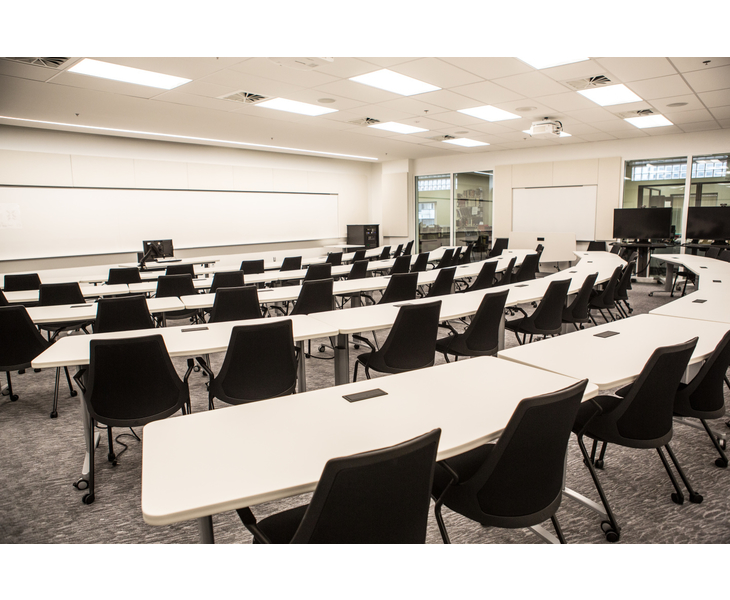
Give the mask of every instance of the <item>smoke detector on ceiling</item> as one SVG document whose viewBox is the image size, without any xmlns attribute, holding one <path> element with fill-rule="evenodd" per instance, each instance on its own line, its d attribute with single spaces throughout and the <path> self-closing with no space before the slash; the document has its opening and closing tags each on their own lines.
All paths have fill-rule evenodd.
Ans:
<svg viewBox="0 0 730 600">
<path fill-rule="evenodd" d="M 53 68 L 58 68 L 70 59 L 67 57 L 8 57 L 7 60 L 44 67 Z"/>
<path fill-rule="evenodd" d="M 334 62 L 334 58 L 326 57 L 285 58 L 269 57 L 269 60 L 281 66 L 299 70 L 312 70 L 327 64 Z"/>
<path fill-rule="evenodd" d="M 218 99 L 227 100 L 247 104 L 254 104 L 269 98 L 262 95 L 240 90 L 235 92 L 218 97 Z"/>
</svg>

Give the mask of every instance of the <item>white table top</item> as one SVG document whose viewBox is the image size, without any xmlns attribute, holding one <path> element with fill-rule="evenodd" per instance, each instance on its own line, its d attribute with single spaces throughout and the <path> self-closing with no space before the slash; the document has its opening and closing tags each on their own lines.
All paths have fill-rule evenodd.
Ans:
<svg viewBox="0 0 730 600">
<path fill-rule="evenodd" d="M 141 509 L 146 522 L 157 526 L 200 517 L 314 490 L 326 460 L 393 445 L 441 427 L 438 461 L 481 445 L 499 435 L 522 398 L 562 389 L 576 382 L 572 379 L 492 358 L 485 357 L 279 398 L 158 421 L 144 427 Z M 387 395 L 351 403 L 341 396 L 375 388 L 383 389 Z M 590 386 L 585 397 L 594 397 L 597 388 Z M 487 389 L 479 384 L 485 380 L 490 383 Z"/>
<path fill-rule="evenodd" d="M 708 258 L 704 256 L 700 256 L 688 254 L 654 254 L 652 258 L 669 263 L 682 266 L 691 271 L 699 276 L 699 287 L 703 292 L 709 288 L 730 289 L 730 263 L 716 259 Z"/>
<path fill-rule="evenodd" d="M 730 284 L 727 289 L 719 287 L 704 286 L 698 291 L 675 300 L 651 311 L 650 314 L 655 315 L 712 321 L 723 323 L 730 323 Z"/>
<path fill-rule="evenodd" d="M 101 285 L 80 284 L 81 291 L 84 297 L 100 297 L 108 295 L 121 295 L 130 293 L 129 287 L 125 284 Z M 26 302 L 37 302 L 39 295 L 38 290 L 24 290 L 26 291 L 5 292 L 6 299 L 11 303 Z"/>
<path fill-rule="evenodd" d="M 238 325 L 242 326 L 272 322 L 277 320 L 288 319 L 292 320 L 294 342 L 336 335 L 337 331 L 308 316 L 302 315 L 291 317 L 279 317 L 184 326 L 159 328 L 99 334 L 66 336 L 60 339 L 37 357 L 32 364 L 34 368 L 44 368 L 85 365 L 89 363 L 89 342 L 96 339 L 113 339 L 161 334 L 170 356 L 196 356 L 226 351 L 230 338 L 232 328 Z"/>
<path fill-rule="evenodd" d="M 632 382 L 639 374 L 652 353 L 658 347 L 672 345 L 684 342 L 698 336 L 698 342 L 689 364 L 704 360 L 710 355 L 726 332 L 730 329 L 730 325 L 707 321 L 644 314 L 524 345 L 500 351 L 498 357 L 578 378 L 586 377 L 602 390 L 618 387 Z M 616 331 L 620 334 L 605 338 L 594 337 L 604 331 Z"/>
<path fill-rule="evenodd" d="M 98 304 L 94 302 L 81 305 L 65 305 L 28 307 L 27 311 L 33 322 L 38 324 L 44 323 L 80 321 L 95 320 Z M 173 297 L 168 298 L 146 298 L 148 309 L 151 313 L 165 312 L 178 310 L 182 310 L 186 307 L 179 298 Z"/>
</svg>

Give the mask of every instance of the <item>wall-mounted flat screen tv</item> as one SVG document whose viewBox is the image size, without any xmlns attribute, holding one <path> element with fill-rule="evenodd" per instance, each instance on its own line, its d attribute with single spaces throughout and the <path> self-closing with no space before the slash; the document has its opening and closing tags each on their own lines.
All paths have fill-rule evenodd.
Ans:
<svg viewBox="0 0 730 600">
<path fill-rule="evenodd" d="M 613 236 L 617 239 L 631 239 L 670 238 L 671 234 L 671 226 L 672 208 L 640 208 L 638 209 L 614 209 Z"/>
</svg>

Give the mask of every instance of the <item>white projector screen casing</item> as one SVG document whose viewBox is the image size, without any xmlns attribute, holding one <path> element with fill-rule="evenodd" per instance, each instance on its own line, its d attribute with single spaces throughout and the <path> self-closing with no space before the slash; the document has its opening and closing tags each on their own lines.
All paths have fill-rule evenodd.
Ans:
<svg viewBox="0 0 730 600">
<path fill-rule="evenodd" d="M 326 239 L 339 237 L 338 194 L 222 191 L 81 188 L 0 186 L 0 204 L 17 205 L 19 216 L 14 226 L 0 229 L 0 260 L 7 260 L 134 252 L 142 251 L 142 240 L 172 239 L 175 248 L 191 248 Z"/>
<path fill-rule="evenodd" d="M 597 200 L 597 185 L 583 186 L 530 188 L 513 188 L 512 231 L 521 232 L 574 232 L 577 241 L 591 241 L 595 239 L 596 204 Z"/>
</svg>

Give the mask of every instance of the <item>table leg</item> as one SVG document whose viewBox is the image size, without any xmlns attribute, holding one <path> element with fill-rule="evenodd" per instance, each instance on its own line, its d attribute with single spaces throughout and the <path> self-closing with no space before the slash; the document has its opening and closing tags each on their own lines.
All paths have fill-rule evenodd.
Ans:
<svg viewBox="0 0 730 600">
<path fill-rule="evenodd" d="M 349 335 L 339 333 L 336 338 L 337 342 L 334 350 L 335 356 L 334 360 L 335 376 L 335 385 L 341 385 L 349 382 Z"/>
<path fill-rule="evenodd" d="M 213 528 L 212 516 L 207 516 L 205 517 L 201 517 L 197 519 L 200 539 L 200 543 L 205 544 L 215 544 Z"/>
<path fill-rule="evenodd" d="M 305 363 L 306 359 L 305 354 L 305 341 L 300 341 L 296 343 L 299 349 L 299 360 L 297 376 L 297 392 L 306 392 L 306 370 Z"/>
<path fill-rule="evenodd" d="M 664 284 L 664 291 L 671 293 L 673 288 L 674 274 L 676 268 L 674 264 L 666 261 L 666 278 Z"/>
<path fill-rule="evenodd" d="M 503 312 L 500 320 L 499 329 L 499 334 L 498 332 L 499 340 L 498 348 L 501 352 L 505 347 L 505 316 Z"/>
<path fill-rule="evenodd" d="M 351 303 L 351 308 L 356 308 L 361 306 L 362 305 L 360 292 L 351 296 L 350 295 Z"/>
</svg>

